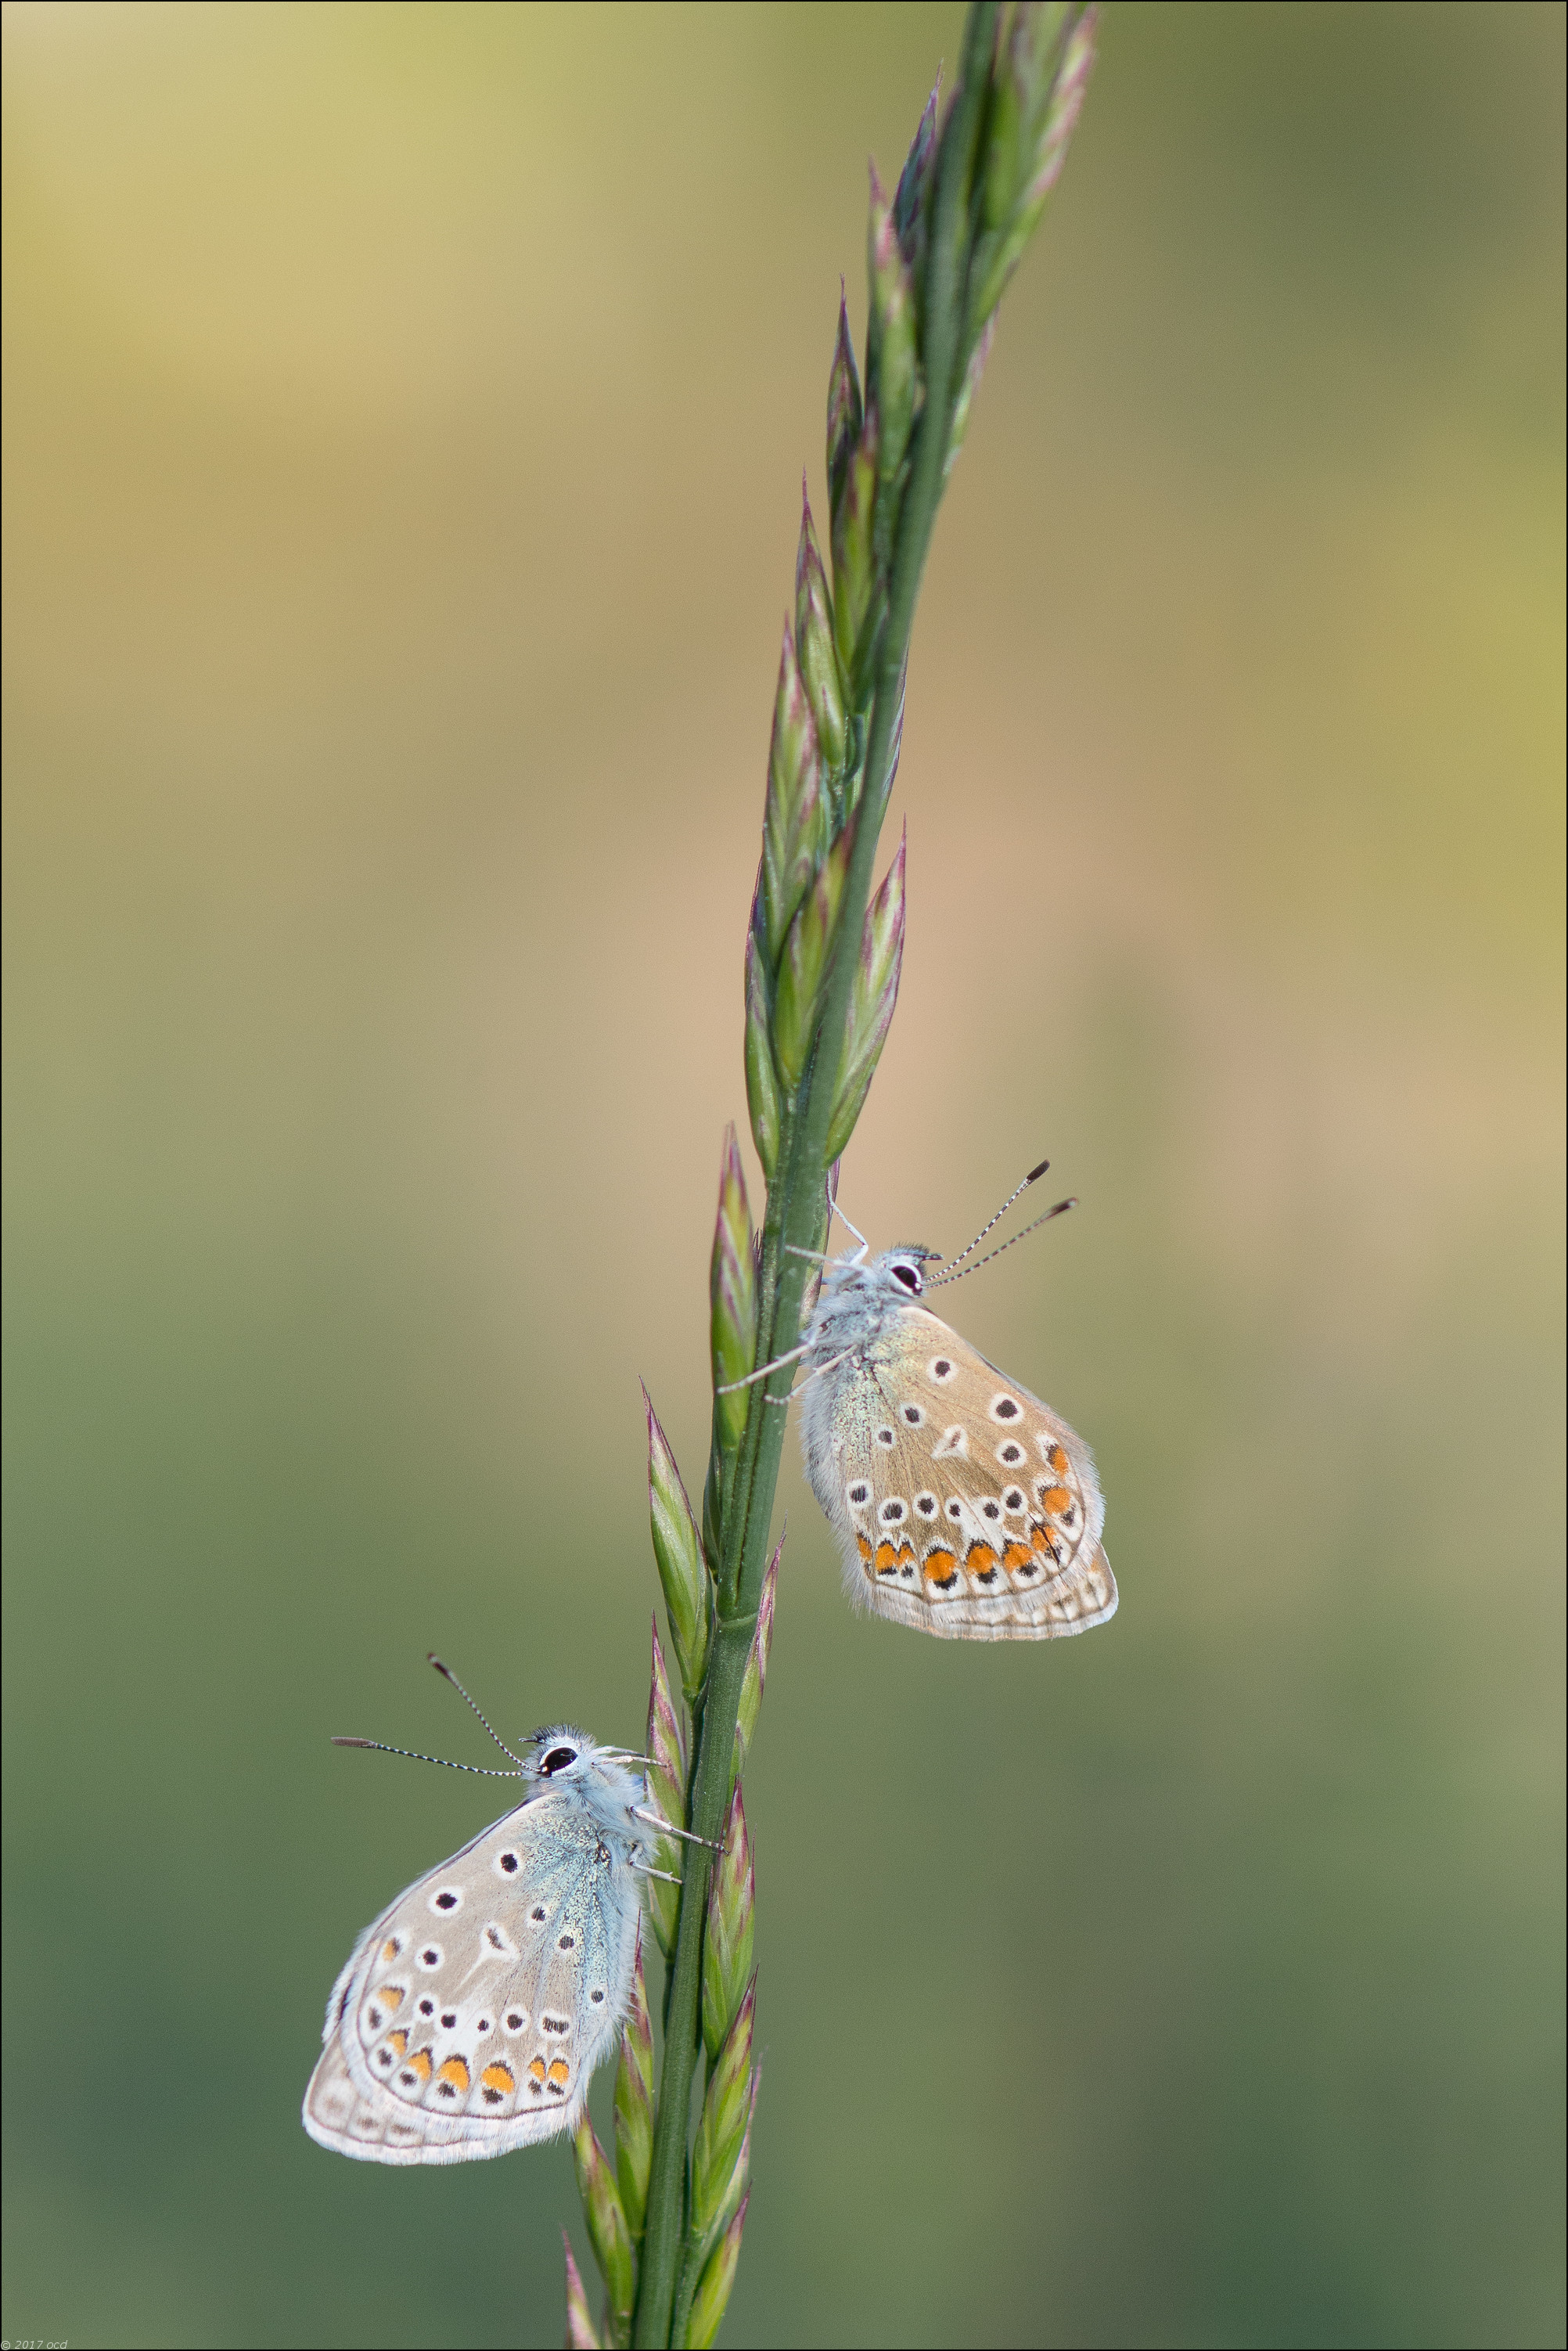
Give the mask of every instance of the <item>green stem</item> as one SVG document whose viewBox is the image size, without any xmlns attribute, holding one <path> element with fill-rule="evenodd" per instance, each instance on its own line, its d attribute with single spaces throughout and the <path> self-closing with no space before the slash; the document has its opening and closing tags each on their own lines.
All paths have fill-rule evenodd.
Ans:
<svg viewBox="0 0 1568 2351">
<path fill-rule="evenodd" d="M 925 402 L 892 559 L 887 616 L 876 671 L 857 825 L 812 1058 L 785 1116 L 775 1182 L 769 1192 L 762 1238 L 758 1362 L 771 1361 L 796 1345 L 809 1265 L 789 1249 L 820 1249 L 826 1231 L 825 1148 L 845 1041 L 852 987 L 864 924 L 914 615 L 944 480 L 963 302 L 969 193 L 997 14 L 996 0 L 979 0 L 967 21 L 959 89 L 938 161 L 925 316 Z M 700 1837 L 715 1839 L 722 1829 L 739 1699 L 768 1559 L 768 1541 L 794 1367 L 785 1367 L 752 1387 L 747 1421 L 729 1481 L 718 1573 L 717 1613 L 689 1794 L 689 1824 Z M 664 2042 L 633 2340 L 640 2347 L 671 2345 L 682 2256 L 691 2092 L 699 2037 L 702 1952 L 710 1861 L 702 1845 L 687 1846 L 675 1954 L 666 1993 Z M 694 2278 L 680 2297 L 682 2311 L 689 2311 Z"/>
</svg>

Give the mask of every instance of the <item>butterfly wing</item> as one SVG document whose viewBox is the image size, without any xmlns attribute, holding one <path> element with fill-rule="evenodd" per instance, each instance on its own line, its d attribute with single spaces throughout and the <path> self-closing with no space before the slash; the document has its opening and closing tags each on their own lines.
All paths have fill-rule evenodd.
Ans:
<svg viewBox="0 0 1568 2351">
<path fill-rule="evenodd" d="M 1116 1587 L 1101 1541 L 1105 1509 L 1089 1448 L 1057 1414 L 992 1364 L 929 1311 L 911 1304 L 858 1355 L 805 1389 L 802 1419 L 809 1479 L 840 1541 L 847 1588 L 855 1604 L 945 1637 L 977 1640 L 1043 1639 L 1078 1633 L 1107 1620 L 1117 1605 Z"/>
<path fill-rule="evenodd" d="M 445 2163 L 482 2158 L 548 2138 L 576 2124 L 593 2069 L 612 2043 L 628 1999 L 635 1941 L 638 1899 L 627 1850 L 598 1830 L 570 1790 L 559 1789 L 518 1808 L 403 1892 L 359 1939 L 329 2001 L 322 2054 L 305 2095 L 304 2126 L 319 2143 L 352 2157 L 392 2164 Z"/>
</svg>

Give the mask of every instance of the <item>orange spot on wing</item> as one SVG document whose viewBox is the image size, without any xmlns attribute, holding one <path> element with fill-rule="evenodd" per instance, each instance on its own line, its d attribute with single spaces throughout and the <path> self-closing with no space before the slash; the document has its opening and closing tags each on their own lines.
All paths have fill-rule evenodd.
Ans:
<svg viewBox="0 0 1568 2351">
<path fill-rule="evenodd" d="M 382 1946 L 382 1959 L 389 1962 L 398 1957 L 400 1946 L 396 1938 L 391 1938 Z"/>
<path fill-rule="evenodd" d="M 969 1574 L 983 1578 L 995 1573 L 1000 1563 L 999 1556 L 993 1546 L 977 1541 L 970 1544 L 966 1554 L 965 1566 Z"/>
<path fill-rule="evenodd" d="M 875 1555 L 875 1565 L 878 1573 L 886 1573 L 896 1569 L 898 1554 L 894 1545 L 885 1541 L 878 1545 Z"/>
<path fill-rule="evenodd" d="M 527 2070 L 528 2074 L 536 2083 L 542 2085 L 545 2078 L 545 2064 L 542 2059 L 537 2056 L 530 2061 Z"/>
<path fill-rule="evenodd" d="M 1059 1515 L 1071 1506 L 1073 1497 L 1066 1488 L 1059 1486 L 1048 1489 L 1041 1498 L 1041 1506 L 1051 1515 Z"/>
<path fill-rule="evenodd" d="M 957 1565 L 956 1555 L 951 1552 L 938 1547 L 928 1553 L 924 1563 L 924 1574 L 927 1581 L 944 1590 L 951 1588 L 956 1578 Z"/>
<path fill-rule="evenodd" d="M 515 2078 L 509 2067 L 503 2064 L 496 2063 L 485 2068 L 480 2077 L 483 2086 L 504 2095 L 510 2093 L 516 2086 Z"/>
<path fill-rule="evenodd" d="M 1068 1458 L 1062 1447 L 1059 1445 L 1053 1445 L 1048 1452 L 1047 1458 L 1050 1467 L 1060 1475 L 1065 1474 L 1068 1468 Z"/>
<path fill-rule="evenodd" d="M 469 2069 L 462 2058 L 454 2056 L 444 2062 L 439 2070 L 438 2079 L 449 2084 L 461 2092 L 466 2092 L 470 2084 Z"/>
<path fill-rule="evenodd" d="M 428 2082 L 432 2070 L 432 2060 L 429 2051 L 422 2049 L 414 2053 L 409 2062 L 411 2068 L 422 2082 Z"/>
<path fill-rule="evenodd" d="M 873 1548 L 869 1539 L 862 1533 L 859 1533 L 856 1538 L 862 1559 L 869 1562 L 873 1554 Z"/>
<path fill-rule="evenodd" d="M 900 1547 L 898 1553 L 898 1563 L 901 1567 L 906 1563 L 913 1563 L 915 1555 L 912 1545 L 905 1541 Z"/>
<path fill-rule="evenodd" d="M 388 2045 L 400 2059 L 406 2051 L 409 2035 L 405 2029 L 398 2029 L 388 2036 Z"/>
<path fill-rule="evenodd" d="M 564 2087 L 570 2077 L 570 2066 L 565 2060 L 558 2058 L 551 2063 L 548 2070 L 548 2077 L 550 2083 L 559 2087 Z"/>
<path fill-rule="evenodd" d="M 404 1997 L 404 1988 L 393 1986 L 382 1986 L 378 1988 L 373 1997 L 389 2014 L 393 2014 Z"/>
<path fill-rule="evenodd" d="M 1023 1542 L 1015 1541 L 1009 1543 L 1003 1555 L 1003 1564 L 1010 1571 L 1021 1566 L 1031 1564 L 1033 1555 L 1030 1546 Z"/>
</svg>

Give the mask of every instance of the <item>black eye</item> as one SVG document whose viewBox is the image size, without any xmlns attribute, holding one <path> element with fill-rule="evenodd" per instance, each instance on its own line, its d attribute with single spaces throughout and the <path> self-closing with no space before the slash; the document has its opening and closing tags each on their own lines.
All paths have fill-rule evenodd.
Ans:
<svg viewBox="0 0 1568 2351">
<path fill-rule="evenodd" d="M 552 1749 L 544 1758 L 540 1767 L 542 1774 L 549 1775 L 570 1766 L 577 1760 L 576 1751 L 564 1746 Z"/>
<path fill-rule="evenodd" d="M 892 1270 L 894 1279 L 914 1294 L 918 1294 L 923 1287 L 918 1269 L 912 1265 L 901 1263 L 894 1266 Z"/>
</svg>

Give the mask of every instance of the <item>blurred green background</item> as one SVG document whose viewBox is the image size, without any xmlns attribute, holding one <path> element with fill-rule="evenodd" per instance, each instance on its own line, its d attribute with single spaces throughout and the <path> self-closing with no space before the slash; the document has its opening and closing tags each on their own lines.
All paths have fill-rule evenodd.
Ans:
<svg viewBox="0 0 1568 2351">
<path fill-rule="evenodd" d="M 894 169 L 960 13 L 950 6 L 19 5 L 7 8 L 7 2335 L 78 2345 L 558 2342 L 563 2325 L 559 2224 L 584 2247 L 564 2147 L 427 2175 L 330 2158 L 297 2121 L 324 1998 L 352 1937 L 498 1807 L 465 1782 L 332 1750 L 340 1729 L 486 1761 L 478 1728 L 423 1664 L 436 1646 L 514 1729 L 576 1716 L 612 1739 L 640 1730 L 653 1593 L 638 1374 L 695 1484 L 706 1447 L 706 1268 L 724 1122 L 742 1123 L 740 957 L 803 463 L 821 505 L 821 421 L 839 273 L 863 310 L 864 155 Z M 1545 2345 L 1561 2339 L 1560 1876 L 1563 10 L 1557 6 L 1114 6 L 1071 163 L 1015 288 L 939 528 L 913 658 L 904 755 L 910 888 L 904 995 L 843 1199 L 880 1242 L 960 1243 L 1048 1151 L 1082 1208 L 963 1293 L 962 1326 L 1094 1444 L 1123 1595 L 1114 1625 L 1060 1647 L 975 1651 L 852 1619 L 791 1447 L 780 1491 L 791 1525 L 768 1701 L 750 1776 L 767 2053 L 733 2344 Z"/>
</svg>

